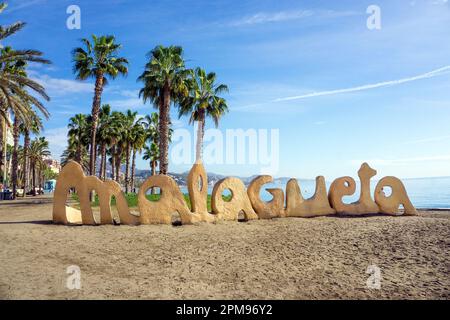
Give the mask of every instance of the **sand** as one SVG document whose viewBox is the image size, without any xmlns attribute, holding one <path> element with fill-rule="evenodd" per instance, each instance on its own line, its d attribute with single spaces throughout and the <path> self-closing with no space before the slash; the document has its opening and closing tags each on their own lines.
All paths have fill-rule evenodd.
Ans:
<svg viewBox="0 0 450 320">
<path fill-rule="evenodd" d="M 31 204 L 29 200 L 10 204 L 0 203 L 0 298 L 7 299 L 347 299 L 450 299 L 450 211 L 421 211 L 418 217 L 373 216 L 361 218 L 323 217 L 310 219 L 292 218 L 184 226 L 86 226 L 70 227 L 51 224 L 51 199 L 43 199 Z M 68 290 L 66 269 L 72 265 L 80 266 L 81 273 L 81 289 Z M 369 289 L 365 283 L 370 275 L 365 272 L 370 264 L 378 266 L 382 276 L 380 289 Z"/>
</svg>

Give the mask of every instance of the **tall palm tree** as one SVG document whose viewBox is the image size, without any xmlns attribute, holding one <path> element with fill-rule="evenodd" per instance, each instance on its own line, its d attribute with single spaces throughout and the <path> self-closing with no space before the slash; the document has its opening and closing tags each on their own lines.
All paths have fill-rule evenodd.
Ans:
<svg viewBox="0 0 450 320">
<path fill-rule="evenodd" d="M 20 96 L 17 91 L 24 90 L 25 85 L 19 84 L 15 87 L 10 87 L 10 101 L 5 101 L 5 105 L 11 107 L 11 110 L 14 115 L 13 132 L 13 136 L 14 142 L 13 146 L 11 178 L 12 182 L 12 198 L 15 199 L 18 182 L 19 149 L 20 127 L 21 124 L 28 126 L 32 126 L 34 120 L 37 116 L 31 106 L 32 102 L 30 101 L 21 101 L 18 103 L 12 102 L 10 105 L 9 103 Z M 26 78 L 27 76 L 26 69 L 27 63 L 23 60 L 16 60 L 16 61 L 3 64 L 3 70 L 11 77 L 19 77 Z M 9 47 L 2 48 L 1 52 L 7 54 L 13 50 Z M 44 116 L 48 115 L 47 110 L 42 105 Z"/>
<path fill-rule="evenodd" d="M 20 121 L 18 116 L 14 116 L 13 131 L 13 143 L 12 164 L 11 171 L 12 193 L 12 199 L 16 198 L 17 185 L 18 181 L 18 156 L 19 140 L 19 136 L 20 132 L 19 129 Z"/>
<path fill-rule="evenodd" d="M 131 137 L 132 153 L 131 177 L 130 184 L 130 188 L 133 193 L 134 187 L 135 177 L 136 161 L 136 157 L 137 153 L 141 153 L 147 139 L 147 135 L 141 120 L 140 118 L 134 125 L 132 129 Z"/>
<path fill-rule="evenodd" d="M 218 95 L 229 91 L 226 85 L 216 83 L 216 74 L 212 72 L 206 73 L 202 68 L 197 68 L 192 72 L 188 82 L 189 84 L 189 95 L 179 104 L 179 117 L 186 115 L 190 116 L 189 121 L 192 125 L 196 120 L 198 123 L 196 149 L 196 163 L 202 163 L 203 142 L 206 117 L 210 117 L 214 122 L 216 128 L 222 115 L 229 111 L 226 100 Z"/>
<path fill-rule="evenodd" d="M 12 186 L 12 198 L 15 199 L 16 198 L 16 194 L 18 179 L 18 153 L 19 143 L 20 127 L 21 119 L 24 119 L 25 115 L 28 116 L 33 111 L 29 111 L 25 114 L 21 115 L 18 109 L 14 109 L 13 138 L 12 168 L 11 174 Z M 13 63 L 8 63 L 4 65 L 4 70 L 10 73 L 10 75 L 15 75 L 26 76 L 25 68 L 26 64 L 24 60 L 18 60 Z M 2 52 L 7 52 L 11 50 L 10 46 L 2 49 Z M 15 97 L 15 91 L 11 89 L 11 94 Z"/>
<path fill-rule="evenodd" d="M 64 166 L 70 161 L 68 160 L 75 160 L 75 159 L 77 155 L 77 146 L 71 138 L 69 138 L 68 141 L 68 145 L 66 149 L 63 152 L 61 156 L 61 165 Z M 85 173 L 89 171 L 89 156 L 87 151 L 86 148 L 82 148 L 81 157 L 81 161 L 80 159 L 79 163 L 82 167 Z"/>
<path fill-rule="evenodd" d="M 109 151 L 111 158 L 112 180 L 119 180 L 118 172 L 120 171 L 120 163 L 116 166 L 117 155 L 122 147 L 120 145 L 122 137 L 122 133 L 124 129 L 123 113 L 117 112 L 116 111 L 112 113 L 112 126 L 113 130 L 111 133 L 111 147 Z"/>
<path fill-rule="evenodd" d="M 110 151 L 111 157 L 112 175 L 112 179 L 118 182 L 120 181 L 120 168 L 122 163 L 122 159 L 124 147 L 124 134 L 126 122 L 126 118 L 124 113 L 116 111 L 113 111 L 111 115 L 114 128 L 115 128 L 111 135 L 112 146 Z"/>
<path fill-rule="evenodd" d="M 152 142 L 149 144 L 144 145 L 143 150 L 144 150 L 143 159 L 144 160 L 150 161 L 151 175 L 156 175 L 156 168 L 158 164 L 159 158 L 160 160 L 159 148 L 158 144 Z M 155 190 L 152 186 L 151 190 L 151 194 L 155 194 Z"/>
<path fill-rule="evenodd" d="M 147 144 L 144 146 L 144 150 L 143 159 L 149 161 L 150 161 L 151 175 L 156 175 L 156 166 L 158 165 L 159 157 L 159 149 L 158 145 L 152 142 L 153 143 Z"/>
<path fill-rule="evenodd" d="M 25 197 L 29 186 L 29 163 L 28 154 L 30 143 L 30 133 L 37 135 L 43 129 L 42 120 L 38 116 L 34 116 L 33 123 L 28 126 L 23 123 L 20 124 L 20 133 L 24 135 L 23 158 L 23 186 L 24 191 L 22 196 Z"/>
<path fill-rule="evenodd" d="M 49 150 L 49 144 L 45 137 L 40 137 L 33 140 L 30 145 L 29 156 L 32 175 L 33 195 L 36 195 L 36 174 L 39 180 L 39 185 L 41 180 L 41 174 L 45 165 L 44 158 L 50 156 L 51 154 Z"/>
<path fill-rule="evenodd" d="M 30 61 L 38 63 L 49 64 L 49 60 L 42 58 L 42 52 L 35 50 L 28 49 L 24 50 L 14 50 L 9 47 L 1 48 L 0 55 L 0 116 L 2 120 L 3 129 L 10 125 L 9 120 L 9 111 L 12 111 L 16 119 L 26 123 L 32 122 L 29 115 L 35 113 L 30 106 L 35 106 L 47 119 L 49 115 L 47 110 L 38 98 L 29 92 L 30 91 L 37 94 L 48 102 L 49 98 L 45 91 L 44 87 L 35 81 L 29 78 L 25 72 L 17 72 L 24 70 L 26 63 Z M 0 26 L 0 41 L 4 40 L 10 36 L 16 33 L 24 27 L 25 23 L 21 22 L 17 22 L 10 25 L 4 26 Z M 6 151 L 6 143 L 3 138 L 0 143 L 2 152 Z M 6 3 L 0 3 L 0 14 L 6 7 Z M 17 183 L 17 172 L 13 170 L 14 182 Z M 17 147 L 16 145 L 15 158 L 17 163 Z M 15 189 L 12 196 L 15 197 Z M 2 133 L 4 139 L 4 132 Z"/>
<path fill-rule="evenodd" d="M 146 131 L 146 135 L 149 140 L 157 145 L 159 145 L 159 117 L 158 113 L 154 112 L 150 114 L 152 115 L 146 115 L 141 121 Z M 169 141 L 171 134 L 170 129 L 169 131 Z"/>
<path fill-rule="evenodd" d="M 44 87 L 35 81 L 29 78 L 25 71 L 26 62 L 31 61 L 40 63 L 49 64 L 48 60 L 41 58 L 42 53 L 35 50 L 14 50 L 10 47 L 6 47 L 0 49 L 0 115 L 6 122 L 9 126 L 8 111 L 11 111 L 25 122 L 30 122 L 29 114 L 33 112 L 30 106 L 34 106 L 48 119 L 49 113 L 43 104 L 32 94 L 29 91 L 36 93 L 45 100 L 49 101 L 50 99 L 46 93 Z M 4 27 L 0 27 L 0 41 L 2 38 L 3 28 Z"/>
<path fill-rule="evenodd" d="M 7 171 L 2 169 L 6 169 L 6 165 L 5 161 L 6 151 L 4 147 L 5 145 L 6 147 L 6 127 L 7 125 L 5 120 L 0 115 L 0 166 L 2 178 L 1 182 L 5 183 L 5 182 L 6 177 L 4 177 L 4 172 Z"/>
<path fill-rule="evenodd" d="M 150 115 L 146 115 L 141 121 L 146 131 L 146 139 L 150 143 L 144 147 L 145 152 L 145 156 L 144 160 L 150 160 L 150 164 L 152 175 L 156 174 L 156 167 L 158 164 L 160 152 L 159 154 L 159 117 L 158 113 L 154 112 Z M 169 130 L 169 142 L 170 144 L 173 132 L 172 127 Z"/>
<path fill-rule="evenodd" d="M 79 47 L 73 50 L 74 71 L 77 79 L 84 80 L 88 78 L 95 78 L 95 90 L 91 112 L 92 122 L 90 141 L 90 174 L 95 175 L 96 145 L 96 136 L 98 120 L 98 116 L 100 111 L 101 99 L 103 88 L 107 83 L 107 77 L 113 79 L 120 75 L 125 75 L 129 72 L 127 67 L 128 63 L 127 59 L 117 56 L 119 50 L 122 45 L 115 43 L 115 37 L 110 35 L 98 37 L 92 34 L 92 42 L 85 38 L 81 40 L 85 48 Z"/>
<path fill-rule="evenodd" d="M 137 112 L 134 112 L 128 109 L 125 114 L 124 122 L 123 140 L 125 151 L 125 165 L 126 163 L 125 172 L 125 193 L 128 193 L 130 184 L 130 161 L 134 136 L 133 128 L 136 123 Z"/>
<path fill-rule="evenodd" d="M 106 104 L 101 107 L 99 118 L 99 123 L 97 136 L 98 140 L 99 149 L 101 156 L 101 160 L 99 172 L 99 178 L 104 180 L 106 175 L 107 150 L 110 145 L 112 141 L 112 137 L 116 128 L 114 127 L 114 123 L 112 122 L 113 118 L 111 116 L 111 109 L 110 105 Z"/>
<path fill-rule="evenodd" d="M 155 107 L 159 108 L 159 118 L 160 116 L 159 126 L 160 174 L 167 174 L 168 170 L 168 155 L 169 135 L 170 113 L 170 107 L 171 103 L 180 101 L 181 97 L 187 95 L 187 90 L 186 79 L 188 75 L 182 55 L 183 51 L 181 47 L 177 46 L 173 46 L 165 47 L 160 45 L 156 47 L 148 54 L 149 60 L 146 65 L 143 73 L 139 76 L 138 81 L 142 81 L 144 85 L 138 95 L 143 98 L 144 102 L 148 100 L 153 103 Z"/>
<path fill-rule="evenodd" d="M 81 164 L 82 156 L 84 152 L 87 148 L 89 139 L 89 124 L 88 117 L 83 114 L 77 114 L 70 118 L 68 126 L 69 132 L 68 130 L 69 145 L 74 146 L 75 152 L 73 160 Z"/>
</svg>

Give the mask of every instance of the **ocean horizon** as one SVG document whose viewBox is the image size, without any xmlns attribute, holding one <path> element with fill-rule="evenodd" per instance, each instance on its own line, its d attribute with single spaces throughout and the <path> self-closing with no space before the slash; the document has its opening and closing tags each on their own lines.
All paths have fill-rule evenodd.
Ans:
<svg viewBox="0 0 450 320">
<path fill-rule="evenodd" d="M 450 209 L 450 177 L 430 177 L 428 178 L 413 178 L 401 179 L 404 184 L 411 201 L 416 208 L 423 209 L 429 208 L 438 209 Z M 303 196 L 307 198 L 313 197 L 315 190 L 315 180 L 297 179 Z M 271 194 L 264 190 L 267 188 L 282 188 L 285 192 L 286 188 L 286 183 L 277 181 L 276 182 L 264 185 L 260 193 L 261 199 L 269 202 L 272 198 Z M 350 203 L 358 200 L 360 192 L 360 186 L 359 181 L 356 180 L 356 190 L 353 195 L 343 197 L 344 203 Z M 371 189 L 372 197 L 378 180 L 371 180 Z M 181 186 L 180 188 L 183 193 L 188 193 L 186 186 Z M 327 193 L 332 182 L 333 181 L 326 181 Z M 212 194 L 212 187 L 208 186 L 208 193 Z"/>
</svg>

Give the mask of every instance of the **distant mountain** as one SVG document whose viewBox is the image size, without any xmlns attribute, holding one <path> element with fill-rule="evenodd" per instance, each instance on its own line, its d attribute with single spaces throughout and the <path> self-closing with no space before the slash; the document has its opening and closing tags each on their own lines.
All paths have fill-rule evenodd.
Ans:
<svg viewBox="0 0 450 320">
<path fill-rule="evenodd" d="M 187 184 L 187 177 L 189 173 L 190 172 L 186 172 L 182 173 L 168 173 L 168 175 L 172 177 L 177 183 L 178 185 L 182 186 L 186 186 Z M 225 176 L 216 174 L 214 173 L 209 173 L 207 174 L 208 178 L 208 184 L 212 186 L 213 185 L 218 181 L 224 178 L 225 178 Z M 144 180 L 151 175 L 151 171 L 149 170 L 144 170 L 136 169 L 136 171 L 135 175 L 137 179 L 140 179 Z"/>
<path fill-rule="evenodd" d="M 168 173 L 168 175 L 172 177 L 177 183 L 178 185 L 183 186 L 187 186 L 187 177 L 190 172 L 186 172 L 182 173 Z M 208 179 L 208 183 L 211 187 L 220 180 L 229 177 L 224 175 L 213 173 L 207 173 Z M 144 180 L 151 175 L 151 170 L 146 170 L 136 169 L 136 173 L 135 173 L 137 180 Z M 285 184 L 292 178 L 288 177 L 280 177 L 274 179 L 274 184 Z M 254 175 L 247 177 L 236 177 L 241 179 L 246 186 L 254 179 L 259 175 Z M 314 179 L 297 179 L 300 181 L 314 181 Z"/>
</svg>

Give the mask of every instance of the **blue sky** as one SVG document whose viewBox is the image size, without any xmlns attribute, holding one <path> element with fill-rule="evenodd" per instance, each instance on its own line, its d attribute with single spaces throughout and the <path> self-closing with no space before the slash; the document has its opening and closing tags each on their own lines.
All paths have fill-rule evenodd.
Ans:
<svg viewBox="0 0 450 320">
<path fill-rule="evenodd" d="M 47 106 L 52 115 L 46 125 L 45 136 L 49 139 L 53 155 L 58 156 L 65 147 L 67 119 L 76 112 L 90 113 L 93 88 L 93 81 L 79 82 L 74 80 L 70 51 L 79 44 L 79 39 L 94 34 L 114 34 L 123 47 L 121 54 L 130 60 L 129 76 L 112 81 L 105 91 L 102 102 L 118 110 L 135 109 L 142 115 L 154 111 L 151 105 L 143 105 L 137 95 L 140 85 L 136 79 L 143 69 L 148 51 L 158 44 L 183 46 L 188 67 L 198 66 L 217 73 L 219 81 L 228 85 L 231 92 L 227 95 L 230 111 L 221 121 L 220 129 L 280 129 L 280 166 L 276 176 L 311 178 L 320 174 L 329 179 L 344 175 L 355 175 L 361 162 L 366 161 L 378 170 L 379 176 L 394 175 L 402 177 L 450 176 L 450 74 L 448 69 L 428 77 L 420 76 L 450 65 L 450 2 L 445 0 L 367 1 L 165 1 L 61 1 L 29 0 L 25 1 L 9 1 L 9 7 L 2 15 L 2 25 L 19 20 L 27 22 L 27 27 L 4 44 L 19 48 L 35 48 L 41 50 L 54 63 L 49 67 L 33 66 L 31 75 L 45 84 L 52 99 Z M 209 165 L 206 170 L 218 173 L 248 176 L 259 172 L 258 165 Z M 411 80 L 385 86 L 303 98 L 285 99 L 320 92 L 352 88 L 404 79 Z M 75 4 L 81 7 L 81 30 L 66 29 L 67 6 Z M 368 6 L 373 4 L 381 7 L 381 30 L 369 30 L 366 25 Z M 185 118 L 178 120 L 173 110 L 174 127 L 192 129 Z M 186 171 L 190 166 L 172 165 L 169 170 L 177 172 Z M 147 169 L 147 163 L 139 159 L 138 168 Z"/>
</svg>

